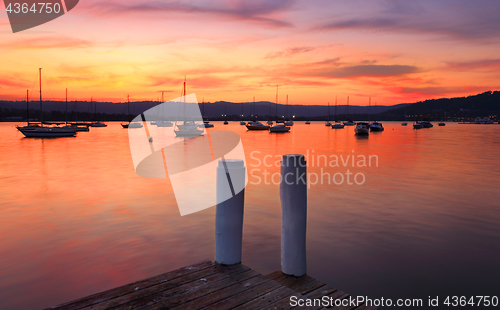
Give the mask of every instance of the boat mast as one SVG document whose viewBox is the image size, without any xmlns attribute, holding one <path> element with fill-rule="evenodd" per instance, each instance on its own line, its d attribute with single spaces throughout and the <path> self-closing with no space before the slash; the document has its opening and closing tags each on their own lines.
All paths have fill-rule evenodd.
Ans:
<svg viewBox="0 0 500 310">
<path fill-rule="evenodd" d="M 347 98 L 347 102 L 345 116 L 347 121 L 349 121 L 348 118 L 348 114 L 349 100 L 349 95 Z"/>
<path fill-rule="evenodd" d="M 254 116 L 255 114 L 255 96 L 253 96 L 253 105 L 252 106 L 254 115 L 251 116 Z"/>
<path fill-rule="evenodd" d="M 337 96 L 336 94 L 335 105 L 335 120 L 333 121 L 337 122 L 337 117 L 336 119 L 337 115 Z"/>
<path fill-rule="evenodd" d="M 276 116 L 278 118 L 277 108 L 278 104 L 278 85 L 276 85 L 276 98 L 275 102 Z"/>
<path fill-rule="evenodd" d="M 329 105 L 329 101 L 328 104 L 328 117 L 327 122 L 329 122 L 330 114 Z"/>
<path fill-rule="evenodd" d="M 41 72 L 42 68 L 39 68 L 39 83 L 40 101 L 40 119 L 41 127 L 43 127 L 43 120 L 42 103 L 42 89 L 41 76 Z"/>
<path fill-rule="evenodd" d="M 127 95 L 127 103 L 128 101 L 127 108 L 127 118 L 130 118 L 130 106 L 129 95 Z M 131 122 L 129 119 L 129 123 Z"/>
<path fill-rule="evenodd" d="M 185 78 L 183 85 L 183 99 L 184 103 L 183 106 L 184 126 L 186 123 L 186 112 L 185 108 L 186 96 L 186 75 Z"/>
<path fill-rule="evenodd" d="M 27 104 L 27 115 L 26 113 L 27 120 L 26 118 L 28 127 L 29 125 L 29 90 L 27 90 L 26 102 Z"/>
<path fill-rule="evenodd" d="M 286 101 L 285 114 L 285 118 L 287 118 L 287 114 L 286 113 L 288 109 L 288 94 L 286 97 Z"/>
<path fill-rule="evenodd" d="M 66 96 L 65 100 L 66 106 L 65 116 L 65 120 L 66 126 L 68 122 L 67 117 L 68 104 L 67 97 L 67 87 L 66 90 L 66 94 L 65 98 Z"/>
<path fill-rule="evenodd" d="M 368 114 L 369 118 L 368 121 L 372 120 L 371 119 L 370 113 L 371 101 L 371 97 L 369 97 L 369 105 Z"/>
</svg>

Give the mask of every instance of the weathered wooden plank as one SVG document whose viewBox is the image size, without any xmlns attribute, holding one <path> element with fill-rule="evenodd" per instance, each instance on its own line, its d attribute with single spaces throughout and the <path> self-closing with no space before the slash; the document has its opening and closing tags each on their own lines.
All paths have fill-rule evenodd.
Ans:
<svg viewBox="0 0 500 310">
<path fill-rule="evenodd" d="M 195 288 L 173 296 L 168 294 L 160 296 L 162 298 L 156 298 L 148 303 L 144 309 L 160 309 L 173 308 L 217 291 L 233 285 L 236 283 L 242 283 L 260 275 L 257 271 L 250 270 L 224 279 L 220 281 L 213 282 L 206 285 Z"/>
<path fill-rule="evenodd" d="M 256 298 L 234 308 L 233 310 L 256 309 L 260 309 L 264 307 L 268 306 L 284 298 L 286 298 L 295 293 L 294 291 L 286 287 L 281 286 L 276 289 L 268 292 L 260 297 Z"/>
<path fill-rule="evenodd" d="M 157 284 L 172 279 L 207 268 L 214 265 L 214 263 L 209 261 L 204 262 L 185 267 L 139 281 L 128 284 L 102 292 L 98 293 L 56 306 L 48 309 L 55 309 L 59 310 L 72 309 L 79 309 L 89 305 L 107 300 L 107 299 L 123 295 L 136 290 L 136 288 L 143 289 Z"/>
<path fill-rule="evenodd" d="M 132 309 L 173 309 L 177 310 L 202 309 L 206 310 L 215 309 L 234 309 L 238 310 L 249 309 L 291 309 L 291 296 L 304 300 L 320 300 L 325 296 L 332 300 L 340 300 L 348 298 L 348 294 L 331 287 L 306 275 L 298 278 L 286 275 L 279 271 L 264 276 L 243 265 L 227 266 L 220 266 L 208 261 L 172 271 L 163 274 L 79 299 L 50 309 L 64 310 L 69 309 L 96 310 L 113 309 L 117 310 Z M 312 306 L 298 306 L 292 308 L 303 310 L 323 310 L 327 308 L 335 310 L 378 310 L 378 307 L 369 307 L 365 305 L 324 307 L 323 303 L 317 303 Z"/>
<path fill-rule="evenodd" d="M 265 276 L 267 277 L 273 280 L 274 280 L 280 277 L 284 277 L 285 275 L 281 270 L 277 270 L 279 271 L 276 271 Z"/>
<path fill-rule="evenodd" d="M 164 291 L 156 292 L 147 296 L 133 300 L 120 306 L 120 309 L 137 309 L 143 307 L 148 307 L 161 302 L 170 301 L 171 306 L 184 302 L 187 300 L 196 298 L 197 295 L 201 293 L 208 293 L 214 290 L 228 282 L 232 283 L 233 280 L 227 280 L 232 277 L 238 279 L 246 279 L 250 277 L 258 275 L 258 273 L 249 269 L 248 267 L 241 265 L 235 265 L 237 266 L 223 267 L 216 273 L 184 284 Z"/>
<path fill-rule="evenodd" d="M 241 292 L 223 299 L 213 304 L 201 309 L 219 309 L 223 310 L 228 309 L 232 309 L 243 304 L 247 302 L 255 299 L 265 294 L 270 291 L 273 291 L 281 286 L 281 285 L 267 278 L 263 277 L 268 281 L 250 288 Z"/>
<path fill-rule="evenodd" d="M 173 290 L 175 288 L 182 286 L 184 289 L 198 287 L 212 282 L 217 281 L 235 274 L 249 270 L 249 268 L 241 265 L 225 267 L 219 265 L 215 265 L 208 268 L 192 273 L 167 281 L 158 284 L 153 286 L 114 298 L 83 308 L 85 310 L 98 310 L 107 309 L 128 303 L 167 291 L 171 294 L 180 294 L 179 289 Z M 183 286 L 188 283 L 192 284 L 188 286 Z"/>
<path fill-rule="evenodd" d="M 274 283 L 263 275 L 259 275 L 244 281 L 237 282 L 230 286 L 216 291 L 210 294 L 204 296 L 185 303 L 183 303 L 176 308 L 175 309 L 189 310 L 196 309 L 203 307 L 209 306 L 219 301 L 242 292 L 253 288 L 259 285 L 263 284 L 267 282 Z"/>
<path fill-rule="evenodd" d="M 316 280 L 312 278 L 311 277 L 309 281 L 305 281 L 302 283 L 297 283 L 297 285 L 296 286 L 292 284 L 288 287 L 292 289 L 301 294 L 305 295 L 322 287 L 325 286 L 325 283 Z"/>
</svg>

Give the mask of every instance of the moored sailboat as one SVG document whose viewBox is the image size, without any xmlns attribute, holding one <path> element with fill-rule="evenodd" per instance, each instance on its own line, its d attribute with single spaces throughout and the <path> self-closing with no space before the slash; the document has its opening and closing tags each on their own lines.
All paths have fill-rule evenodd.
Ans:
<svg viewBox="0 0 500 310">
<path fill-rule="evenodd" d="M 122 127 L 127 129 L 130 128 L 142 128 L 143 126 L 143 124 L 139 122 L 133 122 L 129 121 L 128 123 L 121 123 L 121 125 Z M 129 95 L 127 95 L 127 112 L 129 116 L 130 114 L 130 104 Z"/>
<path fill-rule="evenodd" d="M 344 128 L 344 124 L 340 123 L 337 119 L 337 97 L 336 95 L 335 106 L 335 117 L 334 124 L 331 125 L 331 128 L 334 129 L 342 129 Z"/>
<path fill-rule="evenodd" d="M 44 127 L 43 114 L 42 96 L 41 73 L 42 68 L 39 68 L 39 74 L 40 108 L 40 127 L 30 127 L 29 120 L 28 120 L 28 126 L 24 127 L 18 127 L 16 128 L 28 138 L 34 137 L 35 138 L 46 138 L 69 137 L 73 137 L 76 135 L 76 131 L 72 129 L 59 127 Z M 65 123 L 55 123 L 45 122 L 45 124 L 50 125 L 59 125 Z"/>
<path fill-rule="evenodd" d="M 349 119 L 346 120 L 348 121 L 346 121 L 342 123 L 346 126 L 352 126 L 356 125 L 356 123 Z M 346 117 L 347 119 L 348 114 L 349 101 L 349 97 L 347 97 L 346 113 Z"/>
<path fill-rule="evenodd" d="M 193 138 L 194 137 L 201 136 L 204 132 L 203 125 L 198 125 L 192 120 L 187 120 L 186 111 L 186 80 L 185 78 L 183 86 L 183 115 L 182 125 L 176 124 L 174 128 L 174 132 L 177 137 Z"/>
</svg>

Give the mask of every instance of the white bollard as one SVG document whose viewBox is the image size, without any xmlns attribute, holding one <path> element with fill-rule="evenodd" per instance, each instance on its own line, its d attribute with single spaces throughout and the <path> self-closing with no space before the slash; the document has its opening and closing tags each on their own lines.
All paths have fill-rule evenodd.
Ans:
<svg viewBox="0 0 500 310">
<path fill-rule="evenodd" d="M 243 160 L 237 160 L 225 159 L 219 160 L 219 164 L 217 168 L 217 196 L 216 217 L 215 259 L 216 263 L 224 265 L 231 265 L 241 263 L 242 251 L 242 235 L 243 225 L 244 203 L 245 168 Z M 234 188 L 244 188 L 238 193 L 234 194 Z M 227 200 L 223 200 L 229 197 Z"/>
<path fill-rule="evenodd" d="M 298 277 L 305 275 L 307 271 L 306 254 L 306 235 L 307 213 L 307 174 L 306 163 L 304 155 L 293 154 L 291 155 L 284 155 L 281 164 L 281 174 L 280 195 L 282 211 L 281 261 L 281 266 L 283 274 L 292 275 Z"/>
</svg>

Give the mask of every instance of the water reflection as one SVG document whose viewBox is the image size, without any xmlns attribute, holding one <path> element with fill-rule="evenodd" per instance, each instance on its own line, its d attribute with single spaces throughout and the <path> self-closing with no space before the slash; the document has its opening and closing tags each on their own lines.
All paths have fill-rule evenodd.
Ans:
<svg viewBox="0 0 500 310">
<path fill-rule="evenodd" d="M 352 294 L 391 298 L 425 298 L 437 295 L 495 295 L 499 274 L 497 258 L 500 254 L 500 194 L 498 190 L 500 171 L 498 164 L 500 137 L 490 132 L 498 127 L 449 124 L 445 127 L 418 130 L 395 123 L 384 123 L 385 131 L 365 137 L 355 136 L 353 127 L 336 130 L 314 122 L 310 125 L 296 123 L 288 135 L 272 135 L 266 132 L 249 132 L 237 122 L 225 126 L 215 121 L 215 130 L 230 130 L 240 134 L 245 150 L 248 171 L 263 179 L 265 174 L 279 173 L 279 165 L 274 165 L 276 158 L 287 153 L 309 154 L 308 163 L 313 154 L 329 156 L 378 155 L 379 166 L 363 167 L 316 165 L 307 169 L 312 173 L 363 173 L 367 180 L 362 186 L 321 182 L 309 188 L 308 241 L 308 270 L 311 275 Z M 83 133 L 72 139 L 24 139 L 10 123 L 0 123 L 0 198 L 0 297 L 3 309 L 30 309 L 47 307 L 203 260 L 213 259 L 214 235 L 214 208 L 180 217 L 170 179 L 148 179 L 137 176 L 134 171 L 126 131 L 117 123 Z M 280 269 L 280 250 L 281 216 L 278 185 L 253 182 L 246 187 L 243 262 L 264 274 Z M 267 155 L 272 165 L 262 166 Z"/>
</svg>

